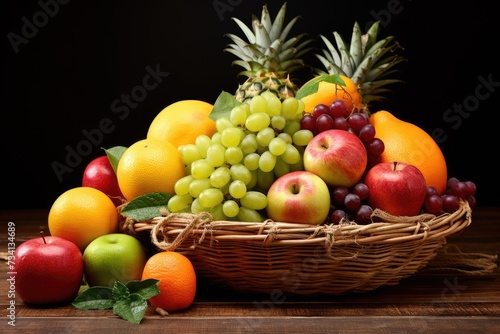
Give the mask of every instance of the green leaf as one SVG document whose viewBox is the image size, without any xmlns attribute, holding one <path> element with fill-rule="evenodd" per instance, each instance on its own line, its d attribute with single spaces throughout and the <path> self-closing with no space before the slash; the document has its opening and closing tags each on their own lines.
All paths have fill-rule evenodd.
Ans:
<svg viewBox="0 0 500 334">
<path fill-rule="evenodd" d="M 159 192 L 155 192 L 140 196 L 136 198 L 131 201 L 125 206 L 121 212 L 121 214 L 138 221 L 143 221 L 151 219 L 162 215 L 161 212 L 162 209 L 166 209 L 169 200 L 172 196 L 170 194 Z"/>
<path fill-rule="evenodd" d="M 160 294 L 160 291 L 158 287 L 159 280 L 153 279 L 147 279 L 142 281 L 131 281 L 126 284 L 126 286 L 131 294 L 137 294 L 141 296 L 145 299 L 148 299 L 155 296 Z"/>
<path fill-rule="evenodd" d="M 126 285 L 119 281 L 115 281 L 115 282 L 112 289 L 112 294 L 115 301 L 119 300 L 123 298 L 127 298 L 130 294 L 130 293 Z"/>
<path fill-rule="evenodd" d="M 89 288 L 76 297 L 72 303 L 72 305 L 79 309 L 87 310 L 94 309 L 108 309 L 112 308 L 115 302 L 113 296 L 112 289 L 108 287 L 103 287 L 95 286 Z"/>
<path fill-rule="evenodd" d="M 106 154 L 116 174 L 118 163 L 123 153 L 127 148 L 128 147 L 120 146 L 116 146 L 109 149 L 105 149 Z"/>
<path fill-rule="evenodd" d="M 309 95 L 316 93 L 318 90 L 320 82 L 327 82 L 344 86 L 346 85 L 342 78 L 337 74 L 326 74 L 317 77 L 311 80 L 303 86 L 299 90 L 296 95 L 296 98 L 301 99 Z"/>
<path fill-rule="evenodd" d="M 241 103 L 235 98 L 233 94 L 223 91 L 218 97 L 211 112 L 209 116 L 214 121 L 222 117 L 229 117 L 231 110 L 236 106 L 241 105 Z"/>
<path fill-rule="evenodd" d="M 147 301 L 141 296 L 137 294 L 131 294 L 127 296 L 116 301 L 113 307 L 113 312 L 125 320 L 137 324 L 139 324 L 143 318 L 148 306 Z"/>
</svg>

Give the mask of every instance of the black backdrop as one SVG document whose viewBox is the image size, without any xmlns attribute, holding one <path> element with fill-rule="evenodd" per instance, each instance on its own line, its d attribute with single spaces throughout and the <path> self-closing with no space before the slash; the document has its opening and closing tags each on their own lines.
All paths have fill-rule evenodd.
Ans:
<svg viewBox="0 0 500 334">
<path fill-rule="evenodd" d="M 2 85 L 0 101 L 3 119 L 1 123 L 2 149 L 1 174 L 3 185 L 0 209 L 31 208 L 49 208 L 57 196 L 67 189 L 80 185 L 83 169 L 91 159 L 104 153 L 99 147 L 127 146 L 145 137 L 149 124 L 157 113 L 171 103 L 185 99 L 199 99 L 213 103 L 222 90 L 233 92 L 239 81 L 236 75 L 240 69 L 231 65 L 234 56 L 222 51 L 230 41 L 224 34 L 228 32 L 240 34 L 240 30 L 229 17 L 236 16 L 249 24 L 252 13 L 259 15 L 265 1 L 226 0 L 190 1 L 109 1 L 97 4 L 81 1 L 58 0 L 24 1 L 7 0 L 2 7 Z M 454 2 L 437 6 L 437 2 L 402 0 L 364 1 L 288 0 L 288 18 L 302 16 L 291 33 L 306 32 L 315 39 L 320 33 L 332 38 L 332 31 L 337 30 L 349 41 L 353 22 L 358 21 L 363 28 L 376 19 L 381 19 L 381 36 L 394 35 L 404 49 L 400 53 L 409 60 L 400 67 L 404 85 L 394 86 L 395 92 L 381 108 L 389 110 L 399 118 L 415 123 L 429 132 L 441 127 L 448 137 L 440 145 L 446 156 L 450 175 L 477 183 L 477 205 L 499 205 L 499 179 L 495 161 L 499 152 L 497 116 L 500 91 L 500 75 L 497 56 L 498 18 L 489 2 L 485 0 Z M 150 71 L 157 72 L 157 84 L 144 90 L 143 80 Z M 96 130 L 104 119 L 110 120 L 112 128 L 97 135 Z M 53 168 L 55 161 L 69 167 L 68 171 L 57 176 Z M 283 1 L 267 1 L 273 18 Z M 73 156 L 70 167 L 66 160 L 70 150 L 79 151 L 81 160 Z M 134 93 L 139 101 L 127 106 L 124 97 Z M 94 134 L 94 145 L 84 146 L 88 133 Z M 444 119 L 444 115 L 454 116 L 454 121 Z M 455 112 L 461 105 L 463 113 Z"/>
</svg>

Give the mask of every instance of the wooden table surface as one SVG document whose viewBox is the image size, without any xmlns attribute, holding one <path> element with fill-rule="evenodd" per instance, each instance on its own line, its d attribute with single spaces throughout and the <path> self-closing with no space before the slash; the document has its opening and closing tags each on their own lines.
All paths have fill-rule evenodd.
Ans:
<svg viewBox="0 0 500 334">
<path fill-rule="evenodd" d="M 2 261 L 4 267 L 0 272 L 0 295 L 1 313 L 0 334 L 15 331 L 53 333 L 125 333 L 129 332 L 172 333 L 328 333 L 500 333 L 500 270 L 496 267 L 484 275 L 473 275 L 474 271 L 464 274 L 455 271 L 443 272 L 422 272 L 401 281 L 399 285 L 384 287 L 367 293 L 338 296 L 286 296 L 284 302 L 272 303 L 267 295 L 236 292 L 228 289 L 214 288 L 204 282 L 200 282 L 195 301 L 190 309 L 165 316 L 160 315 L 150 306 L 141 324 L 132 324 L 113 315 L 112 310 L 79 310 L 70 305 L 50 308 L 37 308 L 25 306 L 21 300 L 9 298 L 8 270 L 6 261 Z M 486 254 L 492 256 L 498 254 L 500 247 L 500 207 L 480 208 L 474 210 L 472 224 L 458 236 L 448 241 L 447 247 L 459 247 L 462 252 Z M 40 230 L 47 230 L 47 210 L 0 211 L 1 232 L 0 237 L 0 252 L 7 252 L 7 223 L 12 220 L 16 227 L 16 245 L 30 238 L 37 237 Z M 15 318 L 15 328 L 9 324 L 9 316 L 12 312 Z M 13 302 L 15 310 L 7 310 Z M 497 264 L 494 258 L 491 264 Z"/>
</svg>

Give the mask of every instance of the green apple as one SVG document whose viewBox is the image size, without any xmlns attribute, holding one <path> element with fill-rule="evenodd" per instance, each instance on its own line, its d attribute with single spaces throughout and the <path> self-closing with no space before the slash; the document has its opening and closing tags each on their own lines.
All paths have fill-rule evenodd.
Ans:
<svg viewBox="0 0 500 334">
<path fill-rule="evenodd" d="M 134 237 L 130 235 L 121 233 L 113 233 L 100 236 L 95 239 L 85 248 L 83 256 L 85 278 L 89 286 L 103 286 L 112 287 L 116 281 L 126 283 L 132 280 L 141 280 L 143 269 L 147 260 L 147 255 L 144 246 Z"/>
</svg>

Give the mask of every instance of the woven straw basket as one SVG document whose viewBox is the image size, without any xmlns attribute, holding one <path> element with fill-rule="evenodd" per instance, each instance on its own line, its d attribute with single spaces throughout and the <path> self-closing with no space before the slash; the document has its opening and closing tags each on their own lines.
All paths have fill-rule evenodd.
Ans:
<svg viewBox="0 0 500 334">
<path fill-rule="evenodd" d="M 471 223 L 471 210 L 466 201 L 462 201 L 459 211 L 439 216 L 427 214 L 411 217 L 397 217 L 378 210 L 374 212 L 371 225 L 359 225 L 354 222 L 346 222 L 335 225 L 307 225 L 268 221 L 260 223 L 225 221 L 213 221 L 210 214 L 170 214 L 141 222 L 122 216 L 121 231 L 141 237 L 158 250 L 174 250 L 182 253 L 191 259 L 199 277 L 243 292 L 282 293 L 300 295 L 339 295 L 352 292 L 364 292 L 388 285 L 392 285 L 424 268 L 446 242 L 446 238 L 458 234 Z"/>
</svg>

